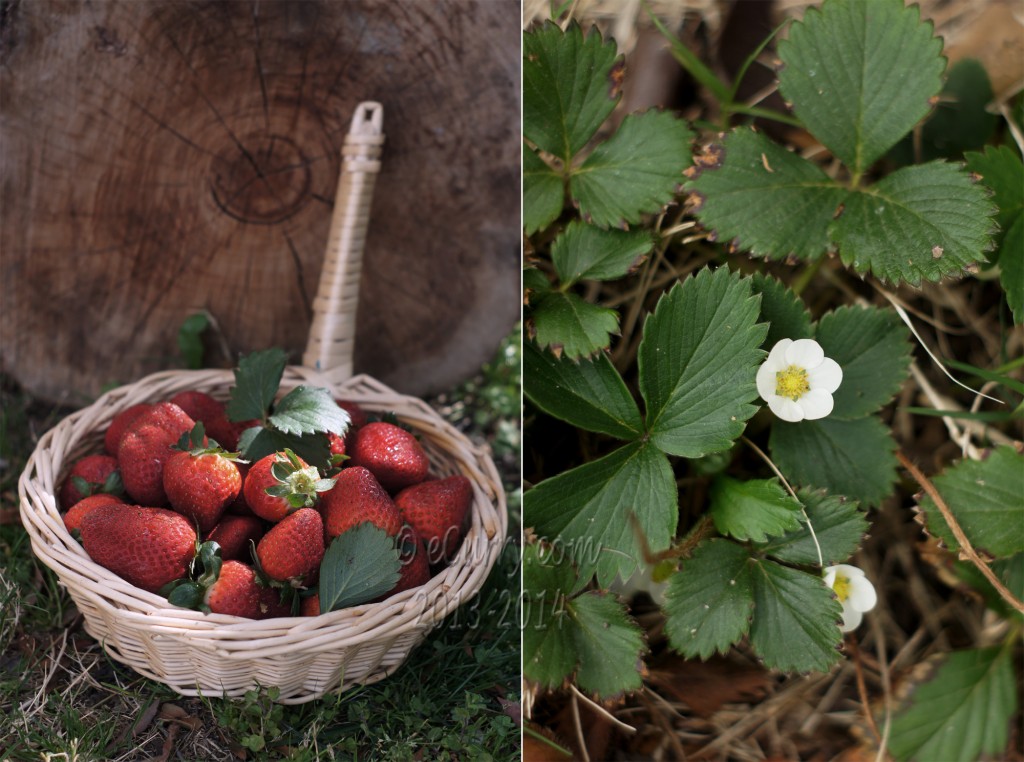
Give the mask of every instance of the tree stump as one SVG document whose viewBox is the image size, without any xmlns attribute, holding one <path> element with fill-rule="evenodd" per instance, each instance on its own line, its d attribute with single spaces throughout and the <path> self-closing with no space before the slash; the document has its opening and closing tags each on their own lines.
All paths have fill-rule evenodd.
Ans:
<svg viewBox="0 0 1024 762">
<path fill-rule="evenodd" d="M 423 395 L 447 388 L 476 371 L 513 327 L 520 311 L 519 115 L 519 12 L 517 3 L 459 0 L 428 2 L 305 0 L 275 2 L 11 2 L 0 8 L 0 187 L 2 279 L 0 357 L 4 371 L 42 397 L 82 403 L 107 386 L 178 364 L 176 335 L 187 315 L 206 309 L 221 333 L 211 364 L 231 366 L 241 353 L 280 346 L 298 363 L 308 334 L 338 177 L 341 146 L 355 106 L 364 99 L 382 102 L 387 140 L 374 198 L 357 314 L 356 372 L 365 372 L 406 393 Z"/>
</svg>

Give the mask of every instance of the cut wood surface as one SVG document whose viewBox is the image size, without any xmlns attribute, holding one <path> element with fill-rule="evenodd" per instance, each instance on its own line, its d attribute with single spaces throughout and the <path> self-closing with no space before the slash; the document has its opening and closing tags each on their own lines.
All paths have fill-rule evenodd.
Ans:
<svg viewBox="0 0 1024 762">
<path fill-rule="evenodd" d="M 85 403 L 107 386 L 177 365 L 177 331 L 188 314 L 206 309 L 220 333 L 210 337 L 209 363 L 229 367 L 240 354 L 278 345 L 298 363 L 309 329 L 340 166 L 339 152 L 355 106 L 366 99 L 383 103 L 386 145 L 373 203 L 358 308 L 355 368 L 409 394 L 428 394 L 456 385 L 490 357 L 519 316 L 519 12 L 517 3 L 302 0 L 293 2 L 12 2 L 0 10 L 0 273 L 0 355 L 3 370 L 41 397 Z"/>
</svg>

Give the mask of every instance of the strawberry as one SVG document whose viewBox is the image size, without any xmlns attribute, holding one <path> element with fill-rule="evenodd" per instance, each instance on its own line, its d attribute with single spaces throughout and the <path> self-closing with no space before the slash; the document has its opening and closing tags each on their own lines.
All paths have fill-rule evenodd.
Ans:
<svg viewBox="0 0 1024 762">
<path fill-rule="evenodd" d="M 256 543 L 263 535 L 263 522 L 255 516 L 232 515 L 228 514 L 223 516 L 219 522 L 205 537 L 205 541 L 217 542 L 221 549 L 221 559 L 226 560 L 251 560 L 250 542 Z"/>
<path fill-rule="evenodd" d="M 428 476 L 429 460 L 421 445 L 412 434 L 398 426 L 381 421 L 367 424 L 356 431 L 348 453 L 351 458 L 351 465 L 362 466 L 370 470 L 385 489 L 392 493 L 422 481 Z"/>
<path fill-rule="evenodd" d="M 195 522 L 201 532 L 208 532 L 217 524 L 227 507 L 236 499 L 242 488 L 241 476 L 234 462 L 237 453 L 228 453 L 219 447 L 202 446 L 204 426 L 200 423 L 194 427 L 191 434 L 183 434 L 177 445 L 177 449 L 165 463 L 162 478 L 164 490 L 172 508 Z"/>
<path fill-rule="evenodd" d="M 323 521 L 318 511 L 312 508 L 300 508 L 284 518 L 266 533 L 257 546 L 256 552 L 260 567 L 265 574 L 272 579 L 283 582 L 297 581 L 301 585 L 317 571 L 325 552 Z"/>
<path fill-rule="evenodd" d="M 430 578 L 430 572 L 426 549 L 416 530 L 410 524 L 404 524 L 397 537 L 397 541 L 400 552 L 400 578 L 393 589 L 374 600 L 381 601 L 398 593 L 425 584 Z"/>
<path fill-rule="evenodd" d="M 101 492 L 84 498 L 76 503 L 64 514 L 63 519 L 64 524 L 69 533 L 80 529 L 82 521 L 86 515 L 98 507 L 109 503 L 124 505 L 123 500 L 118 496 L 108 493 Z"/>
<path fill-rule="evenodd" d="M 81 525 L 82 544 L 92 560 L 140 588 L 155 593 L 171 581 L 188 576 L 190 564 L 196 553 L 196 534 L 186 517 L 166 509 L 108 503 L 94 509 L 83 518 Z"/>
<path fill-rule="evenodd" d="M 260 604 L 263 588 L 258 584 L 256 571 L 250 566 L 235 560 L 226 560 L 221 566 L 219 575 L 206 591 L 204 598 L 204 602 L 211 612 L 257 619 L 261 617 L 263 612 Z"/>
<path fill-rule="evenodd" d="M 315 593 L 309 596 L 301 598 L 300 609 L 301 616 L 318 616 L 320 613 L 320 603 L 318 593 Z"/>
<path fill-rule="evenodd" d="M 127 428 L 119 444 L 117 456 L 126 493 L 140 504 L 154 506 L 166 506 L 167 498 L 163 484 L 163 466 L 173 453 L 172 447 L 182 435 L 192 430 L 196 423 L 174 403 L 162 402 L 141 413 Z"/>
<path fill-rule="evenodd" d="M 181 407 L 192 419 L 203 422 L 207 435 L 228 451 L 237 449 L 240 434 L 247 428 L 260 423 L 256 420 L 233 422 L 228 419 L 224 403 L 203 392 L 197 391 L 183 391 L 172 397 L 169 401 Z"/>
<path fill-rule="evenodd" d="M 298 508 L 311 507 L 319 502 L 318 494 L 331 488 L 334 481 L 321 479 L 317 469 L 308 465 L 290 450 L 266 455 L 250 467 L 243 485 L 243 493 L 250 510 L 256 515 L 269 521 L 278 522 Z"/>
<path fill-rule="evenodd" d="M 60 490 L 59 496 L 62 507 L 67 510 L 80 500 L 90 495 L 102 492 L 115 493 L 123 488 L 118 470 L 117 459 L 108 455 L 92 454 L 77 460 L 72 466 Z"/>
<path fill-rule="evenodd" d="M 436 563 L 452 557 L 461 540 L 464 523 L 473 499 L 472 483 L 462 474 L 445 478 L 430 480 L 407 488 L 396 495 L 395 501 L 404 521 L 413 526 L 425 544 L 429 563 Z"/>
<path fill-rule="evenodd" d="M 292 616 L 292 607 L 282 594 L 282 590 L 278 587 L 270 586 L 266 586 L 261 589 L 259 602 L 260 610 L 260 615 L 257 619 L 267 619 L 279 617 L 288 617 Z"/>
<path fill-rule="evenodd" d="M 324 519 L 326 533 L 328 538 L 336 537 L 359 523 L 369 522 L 382 529 L 390 536 L 396 535 L 401 527 L 402 521 L 394 502 L 368 469 L 358 466 L 343 469 L 336 479 L 333 487 L 321 496 L 321 512 Z"/>
<path fill-rule="evenodd" d="M 136 418 L 153 406 L 148 403 L 138 403 L 127 408 L 114 416 L 105 434 L 104 443 L 104 450 L 112 456 L 116 456 L 121 438 L 126 430 Z"/>
</svg>

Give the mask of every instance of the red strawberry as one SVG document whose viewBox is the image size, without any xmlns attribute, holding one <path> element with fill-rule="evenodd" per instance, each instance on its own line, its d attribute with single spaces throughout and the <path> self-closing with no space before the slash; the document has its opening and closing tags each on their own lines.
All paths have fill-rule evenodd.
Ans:
<svg viewBox="0 0 1024 762">
<path fill-rule="evenodd" d="M 402 521 L 394 502 L 369 470 L 356 466 L 342 470 L 336 479 L 333 487 L 321 496 L 321 509 L 328 538 L 336 537 L 359 523 L 369 522 L 382 529 L 390 536 L 396 535 L 401 527 Z"/>
<path fill-rule="evenodd" d="M 441 479 L 434 479 L 406 488 L 395 497 L 395 502 L 404 520 L 414 527 L 426 546 L 428 559 L 433 564 L 452 556 L 457 548 L 462 536 L 462 528 L 473 499 L 472 483 L 462 474 Z"/>
<path fill-rule="evenodd" d="M 268 586 L 262 588 L 260 594 L 260 614 L 259 619 L 267 619 L 279 617 L 288 617 L 292 616 L 292 609 L 290 604 L 283 599 L 281 589 L 277 587 Z"/>
<path fill-rule="evenodd" d="M 332 432 L 328 432 L 327 434 L 331 455 L 346 455 L 346 438 Z"/>
<path fill-rule="evenodd" d="M 250 542 L 256 543 L 263 535 L 263 522 L 255 516 L 229 515 L 223 516 L 218 524 L 205 536 L 205 541 L 217 542 L 221 549 L 221 559 L 226 560 L 238 560 L 247 561 L 251 559 Z"/>
<path fill-rule="evenodd" d="M 319 501 L 318 493 L 331 488 L 333 481 L 321 479 L 319 472 L 289 450 L 265 456 L 250 467 L 243 485 L 243 493 L 250 510 L 256 515 L 269 521 L 277 522 L 300 507 L 311 507 Z"/>
<path fill-rule="evenodd" d="M 323 520 L 317 510 L 310 508 L 300 508 L 280 521 L 266 533 L 257 546 L 257 557 L 262 571 L 272 579 L 284 582 L 294 580 L 304 582 L 317 571 L 325 553 Z"/>
<path fill-rule="evenodd" d="M 318 592 L 313 594 L 313 595 L 301 598 L 300 607 L 300 612 L 302 616 L 318 616 L 320 613 L 320 605 Z"/>
<path fill-rule="evenodd" d="M 104 443 L 104 449 L 108 454 L 116 456 L 121 438 L 128 427 L 143 413 L 153 406 L 148 403 L 139 403 L 129 407 L 114 416 L 105 434 Z"/>
<path fill-rule="evenodd" d="M 241 476 L 234 462 L 235 453 L 227 453 L 219 447 L 210 447 L 202 445 L 203 427 L 198 423 L 189 435 L 183 435 L 177 446 L 178 448 L 164 464 L 163 475 L 163 486 L 172 508 L 194 521 L 202 532 L 208 532 L 217 524 L 227 507 L 236 499 L 242 488 Z"/>
<path fill-rule="evenodd" d="M 111 479 L 111 475 L 119 469 L 117 459 L 108 455 L 96 454 L 83 457 L 74 463 L 60 491 L 60 503 L 66 511 L 80 500 L 92 494 L 103 492 L 115 492 L 122 488 L 120 476 Z M 106 484 L 109 478 L 111 484 Z"/>
<path fill-rule="evenodd" d="M 224 403 L 203 392 L 197 391 L 183 391 L 171 398 L 170 402 L 178 405 L 194 420 L 203 422 L 207 435 L 226 450 L 235 450 L 238 445 L 238 440 L 242 431 L 260 422 L 255 420 L 240 422 L 233 422 L 228 419 Z"/>
<path fill-rule="evenodd" d="M 398 534 L 397 541 L 400 552 L 400 577 L 394 588 L 387 593 L 374 600 L 381 601 L 398 593 L 425 584 L 430 578 L 430 572 L 426 549 L 415 529 L 410 524 L 404 524 Z"/>
<path fill-rule="evenodd" d="M 123 482 L 128 495 L 138 503 L 153 506 L 164 506 L 168 502 L 163 484 L 163 465 L 174 453 L 172 446 L 178 441 L 179 435 L 154 425 L 146 425 L 137 429 L 133 428 L 124 435 L 119 448 L 118 459 Z"/>
<path fill-rule="evenodd" d="M 95 508 L 83 518 L 80 529 L 84 548 L 93 560 L 139 588 L 156 593 L 166 584 L 188 575 L 189 565 L 196 553 L 196 533 L 187 519 L 175 512 L 161 508 L 140 507 L 111 503 Z"/>
<path fill-rule="evenodd" d="M 361 427 L 355 434 L 348 453 L 351 457 L 351 465 L 362 466 L 371 471 L 383 487 L 392 493 L 422 481 L 428 476 L 429 460 L 421 445 L 412 434 L 398 426 L 383 422 L 373 422 Z"/>
<path fill-rule="evenodd" d="M 122 505 L 124 501 L 118 496 L 108 493 L 98 493 L 84 498 L 73 505 L 63 516 L 64 524 L 70 534 L 74 530 L 80 530 L 82 520 L 86 515 L 100 506 L 112 503 Z"/>
<path fill-rule="evenodd" d="M 207 590 L 203 600 L 212 613 L 226 614 L 256 619 L 260 618 L 263 612 L 260 605 L 263 588 L 258 584 L 256 571 L 250 566 L 235 560 L 227 560 L 222 565 L 217 579 Z"/>
<path fill-rule="evenodd" d="M 195 424 L 195 420 L 174 403 L 168 402 L 161 402 L 151 406 L 148 410 L 143 411 L 125 430 L 125 435 L 142 426 L 153 425 L 171 432 L 177 437 L 186 432 L 191 431 Z"/>
</svg>

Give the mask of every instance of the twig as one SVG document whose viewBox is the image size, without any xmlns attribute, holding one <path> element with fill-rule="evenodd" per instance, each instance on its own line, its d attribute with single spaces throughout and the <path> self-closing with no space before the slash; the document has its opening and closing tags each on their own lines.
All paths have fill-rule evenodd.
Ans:
<svg viewBox="0 0 1024 762">
<path fill-rule="evenodd" d="M 974 549 L 942 497 L 932 483 L 901 451 L 897 449 L 896 454 L 901 464 L 924 490 L 936 505 L 960 546 L 961 556 L 973 563 L 993 586 L 1004 600 L 1020 613 L 1024 613 L 1024 604 L 1000 581 L 998 577 Z"/>
<path fill-rule="evenodd" d="M 870 729 L 874 735 L 876 740 L 881 743 L 882 736 L 878 728 L 870 708 L 870 703 L 865 681 L 859 646 L 855 635 L 847 640 L 852 657 L 855 669 L 857 687 L 859 696 L 864 709 L 864 713 Z"/>
<path fill-rule="evenodd" d="M 637 733 L 636 728 L 620 720 L 601 706 L 581 692 L 578 689 L 575 685 L 570 684 L 571 691 L 580 699 L 596 712 L 604 717 L 621 729 L 631 733 Z"/>
<path fill-rule="evenodd" d="M 890 669 L 885 646 L 884 632 L 878 617 L 872 617 L 871 622 L 878 656 L 879 668 L 883 690 L 885 713 L 885 719 L 882 732 L 879 751 L 874 762 L 883 762 L 888 758 L 887 747 L 890 735 L 892 718 L 892 690 L 890 674 Z"/>
<path fill-rule="evenodd" d="M 582 729 L 581 721 L 576 693 L 571 694 L 571 706 L 577 740 L 583 762 L 590 762 L 585 740 Z"/>
</svg>

